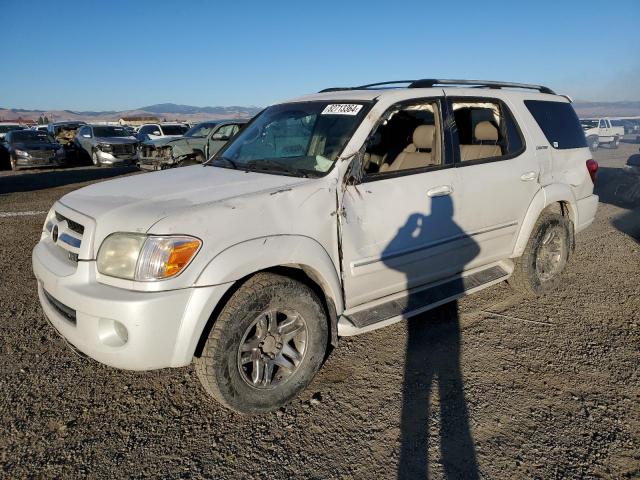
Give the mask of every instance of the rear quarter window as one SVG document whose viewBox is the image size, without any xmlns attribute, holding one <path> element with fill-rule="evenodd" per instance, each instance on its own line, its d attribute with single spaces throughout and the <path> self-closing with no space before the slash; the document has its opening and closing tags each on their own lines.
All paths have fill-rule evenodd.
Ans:
<svg viewBox="0 0 640 480">
<path fill-rule="evenodd" d="M 557 102 L 533 100 L 525 100 L 524 103 L 540 127 L 548 141 L 555 149 L 569 149 L 587 147 L 586 138 L 577 116 L 571 104 L 562 102 Z"/>
</svg>

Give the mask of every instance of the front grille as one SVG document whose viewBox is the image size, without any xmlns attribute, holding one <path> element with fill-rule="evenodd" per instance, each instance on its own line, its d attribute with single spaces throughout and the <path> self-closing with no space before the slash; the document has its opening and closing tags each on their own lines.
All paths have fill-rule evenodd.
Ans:
<svg viewBox="0 0 640 480">
<path fill-rule="evenodd" d="M 43 292 L 45 297 L 53 309 L 55 310 L 68 321 L 75 325 L 76 323 L 76 311 L 67 306 L 60 302 L 50 295 L 47 291 L 43 289 Z"/>
<path fill-rule="evenodd" d="M 110 147 L 112 147 L 112 153 L 115 155 L 130 155 L 134 154 L 136 149 L 135 144 L 114 144 Z"/>
<path fill-rule="evenodd" d="M 38 150 L 36 151 L 30 151 L 30 155 L 33 160 L 40 161 L 48 161 L 54 156 L 54 152 L 50 150 Z"/>
<path fill-rule="evenodd" d="M 57 212 L 55 212 L 56 219 L 59 221 L 66 221 L 69 229 L 81 235 L 85 234 L 84 233 L 84 227 L 80 224 L 69 219 L 61 214 Z"/>
</svg>

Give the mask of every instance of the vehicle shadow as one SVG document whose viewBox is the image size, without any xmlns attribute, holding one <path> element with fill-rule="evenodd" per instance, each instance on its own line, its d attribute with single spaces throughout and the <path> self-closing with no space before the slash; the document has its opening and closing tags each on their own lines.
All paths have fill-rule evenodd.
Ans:
<svg viewBox="0 0 640 480">
<path fill-rule="evenodd" d="M 613 219 L 611 223 L 615 228 L 640 242 L 640 174 L 621 168 L 602 167 L 598 169 L 598 174 L 594 191 L 600 197 L 599 202 L 610 204 L 628 210 L 628 212 Z"/>
<path fill-rule="evenodd" d="M 0 177 L 0 194 L 19 192 L 26 192 L 49 188 L 53 188 L 72 184 L 106 179 L 136 171 L 135 167 L 128 166 L 124 167 L 102 168 L 80 168 L 61 170 L 53 170 L 32 172 L 26 171 L 20 174 L 4 175 Z"/>
<path fill-rule="evenodd" d="M 403 479 L 429 478 L 429 437 L 433 388 L 437 383 L 440 411 L 440 443 L 441 461 L 446 477 L 471 479 L 479 477 L 475 448 L 469 426 L 469 417 L 464 396 L 463 380 L 460 363 L 461 349 L 460 321 L 457 302 L 453 301 L 408 320 L 408 335 L 406 346 L 402 399 L 400 456 L 398 466 L 398 478 Z M 432 198 L 431 215 L 413 214 L 385 249 L 382 258 L 394 258 L 393 262 L 385 260 L 387 267 L 407 273 L 407 283 L 412 284 L 409 264 L 404 268 L 398 260 L 397 254 L 409 240 L 415 245 L 424 244 L 420 241 L 432 228 L 452 232 L 452 237 L 465 238 L 468 246 L 461 249 L 452 257 L 456 271 L 460 272 L 479 252 L 479 246 L 454 222 L 452 201 L 448 196 Z M 411 296 L 403 307 L 404 313 L 414 310 L 420 306 Z M 459 284 L 452 287 L 461 287 L 462 279 Z"/>
</svg>

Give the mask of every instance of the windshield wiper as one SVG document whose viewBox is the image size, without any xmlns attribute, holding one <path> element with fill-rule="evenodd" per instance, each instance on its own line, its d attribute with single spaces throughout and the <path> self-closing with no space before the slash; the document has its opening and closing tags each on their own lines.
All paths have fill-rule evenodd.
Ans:
<svg viewBox="0 0 640 480">
<path fill-rule="evenodd" d="M 208 162 L 204 165 L 213 165 L 213 162 L 220 160 L 221 160 L 225 161 L 231 165 L 233 169 L 238 169 L 236 162 L 232 160 L 227 157 L 221 156 L 213 158 L 210 162 Z"/>
<path fill-rule="evenodd" d="M 292 167 L 280 162 L 273 160 L 263 159 L 261 160 L 255 160 L 247 162 L 243 167 L 254 167 L 253 170 L 266 172 L 271 171 L 276 171 L 286 173 L 295 176 L 301 176 L 307 178 L 310 176 L 303 170 Z"/>
</svg>

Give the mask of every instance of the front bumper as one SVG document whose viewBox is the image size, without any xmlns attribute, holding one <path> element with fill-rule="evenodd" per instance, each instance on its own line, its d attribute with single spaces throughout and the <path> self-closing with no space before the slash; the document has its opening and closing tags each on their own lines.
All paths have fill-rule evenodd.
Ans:
<svg viewBox="0 0 640 480">
<path fill-rule="evenodd" d="M 145 170 L 156 171 L 174 167 L 177 162 L 174 158 L 160 157 L 145 157 L 139 156 L 137 163 L 138 168 Z"/>
<path fill-rule="evenodd" d="M 138 157 L 137 153 L 129 154 L 119 154 L 117 155 L 99 150 L 97 150 L 97 154 L 99 159 L 102 164 L 120 164 L 125 163 L 130 164 L 136 162 Z"/>
<path fill-rule="evenodd" d="M 80 352 L 100 362 L 113 367 L 132 370 L 146 370 L 169 367 L 180 367 L 190 363 L 201 333 L 214 307 L 228 288 L 229 284 L 158 292 L 135 292 L 98 283 L 95 277 L 95 261 L 79 261 L 75 268 L 56 253 L 56 246 L 43 239 L 34 249 L 32 257 L 33 270 L 37 280 L 39 299 L 46 317 L 57 331 Z"/>
<path fill-rule="evenodd" d="M 163 170 L 164 169 L 169 168 L 173 165 L 170 163 L 156 160 L 156 159 L 152 160 L 148 159 L 140 159 L 137 163 L 138 168 L 142 170 L 153 171 Z"/>
<path fill-rule="evenodd" d="M 53 167 L 60 166 L 64 164 L 64 156 L 53 153 L 46 156 L 40 156 L 39 158 L 35 158 L 32 156 L 27 157 L 21 156 L 15 156 L 16 168 L 32 168 Z"/>
</svg>

